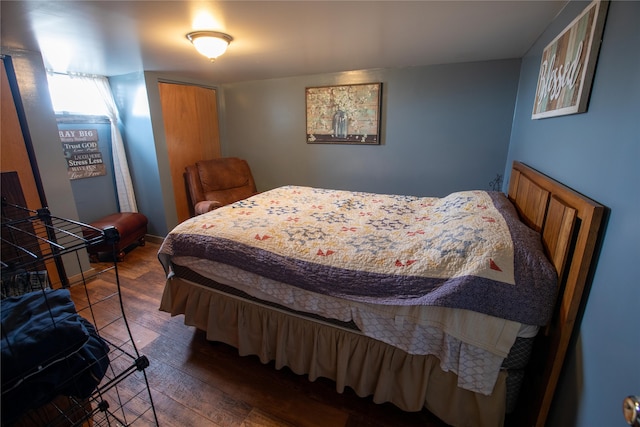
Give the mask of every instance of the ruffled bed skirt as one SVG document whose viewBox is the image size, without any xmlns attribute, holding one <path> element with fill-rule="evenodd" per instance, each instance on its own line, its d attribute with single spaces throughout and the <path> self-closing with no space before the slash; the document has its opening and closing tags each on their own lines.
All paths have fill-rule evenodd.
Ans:
<svg viewBox="0 0 640 427">
<path fill-rule="evenodd" d="M 450 425 L 464 427 L 498 427 L 504 425 L 506 392 L 506 372 L 501 372 L 493 392 L 489 397 L 457 387 L 457 375 L 441 370 L 437 357 L 413 355 L 353 331 L 300 317 L 274 308 L 247 301 L 173 276 L 166 282 L 160 309 L 173 315 L 185 314 L 185 324 L 206 331 L 207 340 L 223 342 L 237 348 L 241 356 L 257 355 L 264 364 L 274 360 L 276 368 L 288 367 L 297 374 L 306 374 L 311 381 L 323 376 L 335 382 L 338 393 L 350 386 L 360 397 L 372 396 L 375 403 L 391 402 L 405 411 L 419 411 L 425 408 Z"/>
</svg>

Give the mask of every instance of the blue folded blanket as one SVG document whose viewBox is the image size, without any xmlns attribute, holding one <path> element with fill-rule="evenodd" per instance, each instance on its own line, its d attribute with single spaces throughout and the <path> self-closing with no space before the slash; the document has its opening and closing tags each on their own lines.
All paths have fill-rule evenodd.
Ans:
<svg viewBox="0 0 640 427">
<path fill-rule="evenodd" d="M 93 392 L 103 377 L 109 365 L 109 347 L 100 337 L 91 323 L 77 314 L 68 290 L 61 289 L 27 293 L 23 296 L 6 298 L 1 301 L 0 316 L 2 327 L 1 354 L 2 394 L 2 423 L 11 422 L 28 410 L 40 407 L 59 395 L 86 398 Z"/>
</svg>

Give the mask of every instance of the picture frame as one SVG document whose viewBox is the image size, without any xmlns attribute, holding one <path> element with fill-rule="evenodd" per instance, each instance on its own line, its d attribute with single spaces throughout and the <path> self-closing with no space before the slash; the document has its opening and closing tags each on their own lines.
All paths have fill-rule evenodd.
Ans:
<svg viewBox="0 0 640 427">
<path fill-rule="evenodd" d="M 306 141 L 310 144 L 339 144 L 380 145 L 382 82 L 372 83 L 311 87 L 305 88 L 306 110 Z"/>
<path fill-rule="evenodd" d="M 551 42 L 545 48 L 542 55 L 532 115 L 532 119 L 538 119 L 580 113 L 586 112 L 606 17 L 609 0 L 594 0 Z"/>
</svg>

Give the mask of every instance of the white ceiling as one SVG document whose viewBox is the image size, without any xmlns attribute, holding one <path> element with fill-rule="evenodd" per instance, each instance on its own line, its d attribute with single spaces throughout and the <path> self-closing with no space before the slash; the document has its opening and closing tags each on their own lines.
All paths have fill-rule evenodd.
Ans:
<svg viewBox="0 0 640 427">
<path fill-rule="evenodd" d="M 356 70 L 418 66 L 522 57 L 568 1 L 564 0 L 438 1 L 247 1 L 241 0 L 213 1 L 17 1 L 1 0 L 0 5 L 1 28 L 0 41 L 3 47 L 43 52 L 46 67 L 60 71 L 71 71 L 111 76 L 141 71 L 155 71 L 220 83 Z M 197 53 L 185 36 L 188 32 L 202 29 L 222 31 L 235 37 L 226 53 L 213 63 Z"/>
</svg>

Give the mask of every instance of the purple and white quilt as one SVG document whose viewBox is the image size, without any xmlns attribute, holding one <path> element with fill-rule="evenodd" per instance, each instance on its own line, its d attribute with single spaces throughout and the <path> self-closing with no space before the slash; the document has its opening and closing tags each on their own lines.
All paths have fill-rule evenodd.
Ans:
<svg viewBox="0 0 640 427">
<path fill-rule="evenodd" d="M 205 258 L 310 291 L 359 302 L 387 305 L 428 305 L 466 309 L 530 325 L 544 325 L 549 321 L 557 290 L 557 277 L 553 266 L 544 255 L 539 235 L 520 222 L 513 206 L 502 193 L 479 191 L 457 192 L 442 198 L 433 198 L 365 193 L 285 185 L 190 219 L 177 226 L 165 239 L 158 256 L 168 272 L 172 256 Z"/>
</svg>

